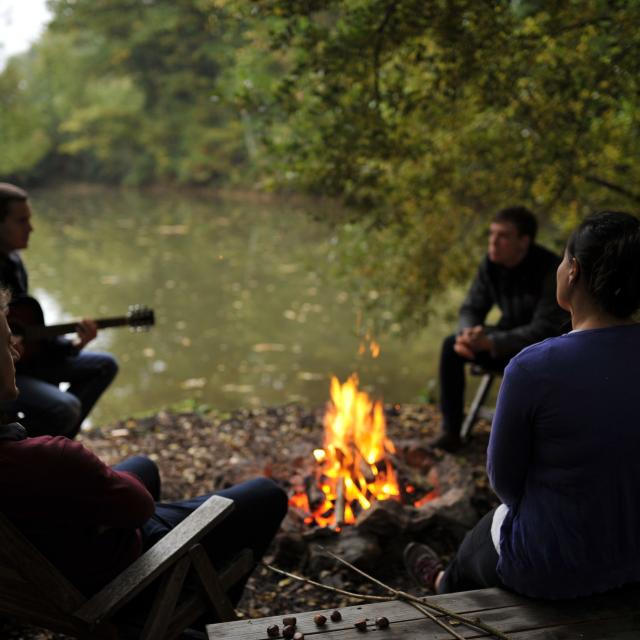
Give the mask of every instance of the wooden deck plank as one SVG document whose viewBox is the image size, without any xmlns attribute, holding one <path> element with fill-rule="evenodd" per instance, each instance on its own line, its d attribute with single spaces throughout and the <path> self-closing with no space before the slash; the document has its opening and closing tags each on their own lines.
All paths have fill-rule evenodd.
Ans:
<svg viewBox="0 0 640 640">
<path fill-rule="evenodd" d="M 494 608 L 500 608 L 526 604 L 529 601 L 521 596 L 497 589 L 486 589 L 439 596 L 432 596 L 428 600 L 458 613 L 468 614 Z M 425 617 L 408 603 L 396 601 L 370 603 L 341 608 L 343 620 L 340 624 L 328 621 L 325 631 L 329 629 L 333 631 L 353 628 L 353 623 L 363 617 L 363 607 L 366 607 L 366 615 L 370 617 L 387 616 L 390 621 L 411 620 L 419 620 Z M 212 637 L 219 638 L 243 638 L 243 640 L 260 640 L 264 635 L 263 631 L 272 624 L 278 624 L 281 628 L 283 615 L 267 617 L 256 620 L 242 620 L 216 625 L 210 625 Z M 309 612 L 292 612 L 286 615 L 293 615 L 297 618 L 299 627 L 304 626 L 305 634 L 321 632 L 313 622 L 313 617 L 318 613 L 324 613 L 328 618 L 332 609 Z M 255 626 L 259 620 L 259 629 Z"/>
<path fill-rule="evenodd" d="M 593 622 L 591 621 L 577 624 L 548 627 L 544 629 L 532 630 L 511 634 L 512 640 L 617 640 L 637 640 L 640 636 L 640 614 L 624 618 Z"/>
<path fill-rule="evenodd" d="M 557 637 L 544 635 L 548 631 L 560 638 L 583 637 L 569 633 L 585 633 L 591 629 L 619 628 L 623 635 L 635 631 L 640 609 L 640 587 L 571 601 L 545 601 L 529 599 L 499 590 L 481 590 L 428 598 L 429 601 L 471 618 L 479 617 L 482 621 L 516 638 L 528 640 Z M 452 637 L 406 602 L 389 601 L 380 603 L 371 603 L 341 608 L 343 619 L 339 624 L 328 621 L 326 627 L 318 628 L 313 621 L 314 614 L 320 613 L 329 614 L 331 610 L 291 613 L 296 616 L 299 630 L 314 640 L 357 640 L 363 634 L 352 626 L 356 621 L 366 617 L 371 621 L 370 630 L 384 635 L 385 640 L 422 638 L 434 640 L 448 639 Z M 266 628 L 272 624 L 277 624 L 282 628 L 282 615 L 265 618 L 210 625 L 207 628 L 210 640 L 267 640 Z M 461 624 L 455 626 L 458 633 L 467 638 L 481 638 L 487 635 Z M 382 631 L 376 629 L 372 620 L 381 615 L 387 616 L 391 624 L 389 629 Z M 606 634 L 598 636 L 591 635 L 584 638 L 611 637 Z"/>
</svg>

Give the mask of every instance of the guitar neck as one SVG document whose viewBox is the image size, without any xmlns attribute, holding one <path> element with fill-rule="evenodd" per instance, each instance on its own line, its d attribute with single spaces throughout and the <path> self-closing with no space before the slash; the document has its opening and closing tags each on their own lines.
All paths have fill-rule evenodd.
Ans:
<svg viewBox="0 0 640 640">
<path fill-rule="evenodd" d="M 33 326 L 27 327 L 25 337 L 30 340 L 48 338 L 72 333 L 76 332 L 77 322 L 68 323 L 46 326 Z M 121 316 L 94 320 L 98 329 L 123 326 L 130 324 L 130 319 L 126 316 Z"/>
</svg>

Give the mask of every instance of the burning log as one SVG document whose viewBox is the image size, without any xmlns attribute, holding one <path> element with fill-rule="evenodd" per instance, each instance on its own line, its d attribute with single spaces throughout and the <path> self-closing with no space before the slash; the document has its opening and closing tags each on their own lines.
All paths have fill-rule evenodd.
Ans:
<svg viewBox="0 0 640 640">
<path fill-rule="evenodd" d="M 304 490 L 306 494 L 311 512 L 314 512 L 324 504 L 325 500 L 325 496 L 321 489 L 317 486 L 315 475 L 307 475 L 304 479 Z"/>
<path fill-rule="evenodd" d="M 371 468 L 371 467 L 358 450 L 358 457 L 357 455 L 358 463 L 358 470 L 365 480 L 367 484 L 371 484 L 375 482 L 375 476 Z"/>
<path fill-rule="evenodd" d="M 345 517 L 345 490 L 344 479 L 343 477 L 339 477 L 336 482 L 335 518 L 335 527 L 341 527 L 344 525 Z"/>
</svg>

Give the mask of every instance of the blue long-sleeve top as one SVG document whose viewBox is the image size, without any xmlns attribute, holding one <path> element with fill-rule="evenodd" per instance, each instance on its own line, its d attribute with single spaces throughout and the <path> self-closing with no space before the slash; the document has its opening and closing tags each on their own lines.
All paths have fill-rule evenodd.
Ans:
<svg viewBox="0 0 640 640">
<path fill-rule="evenodd" d="M 553 598 L 575 597 L 605 591 L 640 579 L 640 403 L 637 396 L 640 377 L 640 324 L 573 332 L 532 345 L 513 358 L 506 369 L 500 391 L 488 449 L 488 476 L 497 495 L 510 509 L 501 528 L 498 573 L 504 584 L 520 593 L 536 597 Z"/>
</svg>

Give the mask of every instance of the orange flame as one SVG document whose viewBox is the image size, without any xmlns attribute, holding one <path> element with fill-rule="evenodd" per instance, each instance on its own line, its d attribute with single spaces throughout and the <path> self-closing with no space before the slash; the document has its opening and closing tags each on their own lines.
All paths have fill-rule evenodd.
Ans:
<svg viewBox="0 0 640 640">
<path fill-rule="evenodd" d="M 369 509 L 376 500 L 401 500 L 401 494 L 396 474 L 389 456 L 396 453 L 393 443 L 386 435 L 386 425 L 382 402 L 370 400 L 368 393 L 358 390 L 359 380 L 357 374 L 352 374 L 343 385 L 335 376 L 331 381 L 331 399 L 327 406 L 324 418 L 324 437 L 323 448 L 314 450 L 313 454 L 318 466 L 316 480 L 317 486 L 299 490 L 290 498 L 290 506 L 298 511 L 306 523 L 338 529 L 344 524 L 354 523 L 359 512 Z M 438 495 L 437 488 L 414 503 L 417 507 Z M 407 497 L 415 493 L 415 487 L 408 485 L 404 489 Z"/>
<path fill-rule="evenodd" d="M 320 466 L 321 488 L 326 498 L 324 504 L 314 510 L 313 518 L 321 526 L 338 526 L 355 522 L 356 511 L 369 508 L 374 500 L 399 499 L 400 493 L 395 472 L 387 456 L 395 451 L 393 444 L 386 436 L 386 426 L 383 408 L 381 401 L 373 402 L 365 391 L 358 391 L 359 377 L 354 373 L 343 385 L 333 376 L 331 383 L 331 399 L 324 417 L 324 440 L 323 449 L 314 451 L 314 457 Z"/>
<path fill-rule="evenodd" d="M 367 332 L 363 340 L 360 342 L 358 350 L 358 355 L 364 355 L 368 350 L 370 353 L 372 358 L 376 359 L 381 354 L 381 348 L 378 342 L 373 338 L 369 332 Z"/>
</svg>

